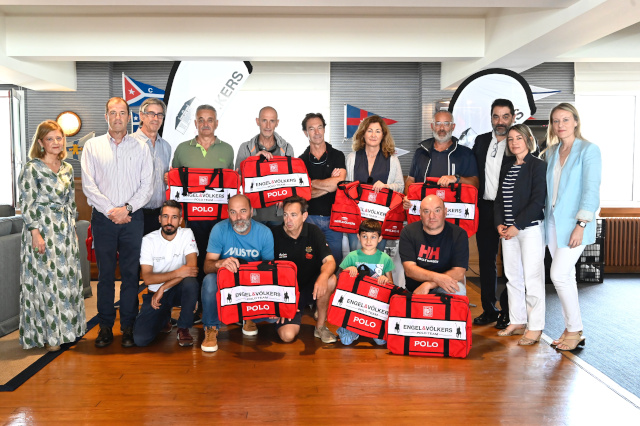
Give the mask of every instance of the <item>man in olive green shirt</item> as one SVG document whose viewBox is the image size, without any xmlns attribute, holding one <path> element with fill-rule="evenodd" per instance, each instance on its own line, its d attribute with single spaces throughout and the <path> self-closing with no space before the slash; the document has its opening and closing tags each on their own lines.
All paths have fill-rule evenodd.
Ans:
<svg viewBox="0 0 640 426">
<path fill-rule="evenodd" d="M 217 113 L 214 107 L 205 104 L 197 107 L 195 123 L 198 133 L 194 139 L 183 142 L 176 148 L 172 162 L 172 168 L 184 167 L 216 169 L 217 168 L 234 169 L 234 152 L 232 146 L 216 137 L 214 132 L 218 126 Z M 203 267 L 210 231 L 219 220 L 203 220 L 195 221 L 187 220 L 187 226 L 193 231 L 199 252 L 198 259 L 199 274 L 198 279 L 201 284 L 204 277 Z"/>
</svg>

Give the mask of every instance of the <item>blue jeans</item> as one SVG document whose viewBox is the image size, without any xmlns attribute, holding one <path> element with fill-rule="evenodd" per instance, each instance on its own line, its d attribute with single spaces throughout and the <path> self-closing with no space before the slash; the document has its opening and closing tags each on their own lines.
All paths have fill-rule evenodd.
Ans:
<svg viewBox="0 0 640 426">
<path fill-rule="evenodd" d="M 204 278 L 201 291 L 202 309 L 202 320 L 203 326 L 219 328 L 220 325 L 216 295 L 218 289 L 217 284 L 217 273 L 209 273 Z"/>
<path fill-rule="evenodd" d="M 319 227 L 324 234 L 327 242 L 330 248 L 337 265 L 339 266 L 342 261 L 343 257 L 342 243 L 343 239 L 343 233 L 334 231 L 330 229 L 330 216 L 308 215 L 307 219 L 306 221 Z"/>
<path fill-rule="evenodd" d="M 133 332 L 134 341 L 137 346 L 146 346 L 152 342 L 163 327 L 170 320 L 172 307 L 181 306 L 181 310 L 177 325 L 180 328 L 190 328 L 193 324 L 194 316 L 194 312 L 198 298 L 198 293 L 200 286 L 196 278 L 189 277 L 184 279 L 178 284 L 166 291 L 160 301 L 161 305 L 159 309 L 155 309 L 150 305 L 154 293 L 143 294 L 143 304 L 137 317 Z"/>
<path fill-rule="evenodd" d="M 350 233 L 347 235 L 349 243 L 349 249 L 350 251 L 354 251 L 360 248 L 361 248 L 360 243 L 357 237 L 357 233 L 352 234 Z M 382 239 L 380 243 L 377 245 L 377 249 L 383 252 L 385 248 L 388 240 Z"/>
<path fill-rule="evenodd" d="M 120 319 L 121 329 L 133 326 L 138 312 L 139 260 L 144 227 L 143 211 L 139 210 L 132 214 L 132 221 L 126 224 L 116 224 L 103 214 L 93 208 L 91 222 L 91 226 L 98 269 L 97 302 L 99 324 L 109 328 L 113 327 L 116 316 L 116 310 L 114 306 L 115 288 L 115 276 L 116 262 L 119 263 L 121 275 L 120 300 Z"/>
</svg>

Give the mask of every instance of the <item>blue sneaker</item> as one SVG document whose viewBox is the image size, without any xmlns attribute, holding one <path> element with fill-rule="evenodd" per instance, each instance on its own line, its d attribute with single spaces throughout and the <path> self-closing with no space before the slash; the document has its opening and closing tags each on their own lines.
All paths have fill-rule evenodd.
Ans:
<svg viewBox="0 0 640 426">
<path fill-rule="evenodd" d="M 386 345 L 386 341 L 382 339 L 377 339 L 375 338 L 373 339 L 376 345 L 381 346 Z"/>
<path fill-rule="evenodd" d="M 350 345 L 356 340 L 360 337 L 359 335 L 342 327 L 341 327 L 337 329 L 337 333 L 343 345 Z"/>
</svg>

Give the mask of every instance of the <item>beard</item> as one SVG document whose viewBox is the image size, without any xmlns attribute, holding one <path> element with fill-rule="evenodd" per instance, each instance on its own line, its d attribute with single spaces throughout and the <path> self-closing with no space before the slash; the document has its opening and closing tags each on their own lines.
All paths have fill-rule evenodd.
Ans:
<svg viewBox="0 0 640 426">
<path fill-rule="evenodd" d="M 233 227 L 234 231 L 238 233 L 242 233 L 246 232 L 249 228 L 251 223 L 250 220 L 238 219 L 239 220 L 231 221 L 232 229 Z"/>
<path fill-rule="evenodd" d="M 177 232 L 177 228 L 172 226 L 173 225 L 166 225 L 162 227 L 162 232 L 166 235 L 172 235 L 176 233 Z"/>
<path fill-rule="evenodd" d="M 449 131 L 443 136 L 441 136 L 437 133 L 439 132 L 434 132 L 434 138 L 437 142 L 442 143 L 449 141 L 452 137 L 453 131 Z"/>
<path fill-rule="evenodd" d="M 506 126 L 498 125 L 496 126 L 494 126 L 493 129 L 495 133 L 496 136 L 503 136 L 507 135 L 507 134 L 509 127 L 510 126 Z"/>
</svg>

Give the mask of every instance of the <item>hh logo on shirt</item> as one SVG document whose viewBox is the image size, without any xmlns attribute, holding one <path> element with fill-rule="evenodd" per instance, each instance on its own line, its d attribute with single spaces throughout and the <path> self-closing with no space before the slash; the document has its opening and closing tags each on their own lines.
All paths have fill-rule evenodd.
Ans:
<svg viewBox="0 0 640 426">
<path fill-rule="evenodd" d="M 435 248 L 431 247 L 427 247 L 423 244 L 420 248 L 418 256 L 420 260 L 435 262 L 439 261 L 439 253 L 440 247 Z"/>
</svg>

